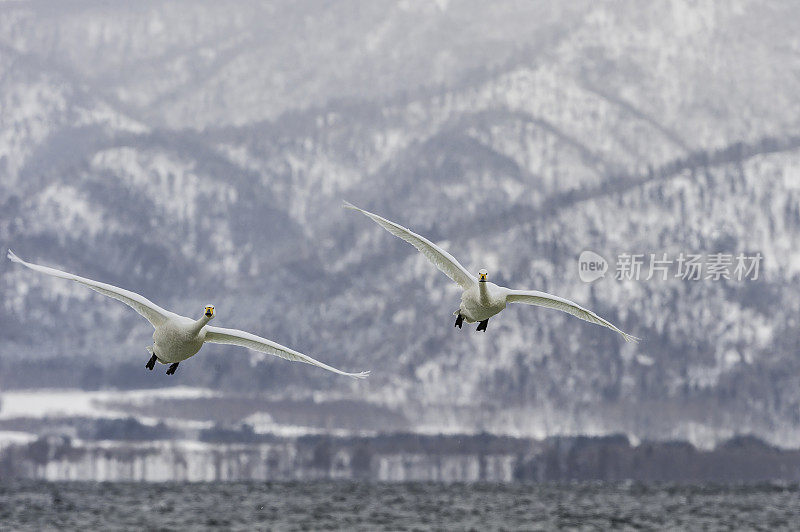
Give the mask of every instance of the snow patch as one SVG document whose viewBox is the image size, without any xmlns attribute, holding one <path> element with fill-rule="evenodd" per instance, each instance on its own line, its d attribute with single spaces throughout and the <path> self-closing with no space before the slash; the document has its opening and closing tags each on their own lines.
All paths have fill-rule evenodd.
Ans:
<svg viewBox="0 0 800 532">
<path fill-rule="evenodd" d="M 87 417 L 91 418 L 110 417 L 118 417 L 126 414 L 103 405 L 109 402 L 124 402 L 133 403 L 156 400 L 182 399 L 220 396 L 219 392 L 206 389 L 186 387 L 124 391 L 41 390 L 12 391 L 0 394 L 0 419 L 62 417 Z"/>
</svg>

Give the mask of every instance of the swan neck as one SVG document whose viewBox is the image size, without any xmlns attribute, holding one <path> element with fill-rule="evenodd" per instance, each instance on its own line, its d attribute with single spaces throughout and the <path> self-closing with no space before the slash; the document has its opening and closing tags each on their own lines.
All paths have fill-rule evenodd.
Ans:
<svg viewBox="0 0 800 532">
<path fill-rule="evenodd" d="M 478 281 L 480 297 L 481 302 L 485 304 L 489 299 L 488 287 L 488 283 L 484 281 Z"/>
<path fill-rule="evenodd" d="M 191 330 L 194 335 L 198 335 L 203 327 L 210 321 L 210 318 L 204 315 L 193 323 Z"/>
</svg>

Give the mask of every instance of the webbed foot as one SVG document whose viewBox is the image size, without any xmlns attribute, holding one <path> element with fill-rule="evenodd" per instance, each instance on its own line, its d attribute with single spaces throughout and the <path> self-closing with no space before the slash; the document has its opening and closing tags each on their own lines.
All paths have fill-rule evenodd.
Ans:
<svg viewBox="0 0 800 532">
<path fill-rule="evenodd" d="M 155 363 L 157 359 L 157 357 L 154 353 L 144 367 L 148 368 L 147 369 L 152 371 L 154 368 Z"/>
<path fill-rule="evenodd" d="M 487 328 L 488 322 L 489 320 L 487 319 L 480 322 L 476 330 L 477 333 L 477 331 L 481 331 L 485 332 Z"/>
<path fill-rule="evenodd" d="M 170 365 L 166 372 L 167 375 L 173 375 L 175 372 L 179 364 L 180 363 L 174 363 Z"/>
<path fill-rule="evenodd" d="M 460 314 L 458 314 L 456 319 L 454 327 L 458 327 L 460 330 L 462 327 L 464 317 Z"/>
</svg>

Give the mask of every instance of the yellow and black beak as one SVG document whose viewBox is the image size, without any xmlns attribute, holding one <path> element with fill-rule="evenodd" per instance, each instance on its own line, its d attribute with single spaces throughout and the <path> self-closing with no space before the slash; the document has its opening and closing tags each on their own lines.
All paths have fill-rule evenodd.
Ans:
<svg viewBox="0 0 800 532">
<path fill-rule="evenodd" d="M 479 281 L 481 282 L 485 282 L 487 279 L 487 274 L 483 273 L 480 273 L 479 276 Z"/>
<path fill-rule="evenodd" d="M 214 308 L 212 307 L 206 307 L 205 310 L 205 316 L 210 318 L 213 317 L 214 313 Z"/>
</svg>

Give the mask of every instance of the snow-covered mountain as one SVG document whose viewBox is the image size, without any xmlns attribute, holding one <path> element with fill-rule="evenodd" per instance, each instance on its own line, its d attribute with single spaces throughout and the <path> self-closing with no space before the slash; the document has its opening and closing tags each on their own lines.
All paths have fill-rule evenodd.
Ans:
<svg viewBox="0 0 800 532">
<path fill-rule="evenodd" d="M 252 330 L 348 370 L 372 369 L 371 379 L 358 383 L 224 346 L 208 346 L 172 379 L 144 371 L 150 327 L 130 310 L 76 285 L 38 277 L 6 261 L 0 264 L 0 385 L 54 384 L 92 387 L 188 384 L 290 397 L 351 398 L 395 409 L 421 431 L 483 430 L 529 436 L 625 432 L 639 438 L 687 438 L 701 444 L 751 431 L 777 444 L 800 445 L 800 362 L 797 358 L 800 260 L 800 45 L 793 22 L 800 14 L 793 2 L 569 2 L 299 2 L 138 2 L 134 6 L 89 0 L 75 4 L 44 1 L 0 2 L 0 242 L 26 258 L 130 288 L 182 314 L 197 315 L 207 301 L 216 304 L 219 324 Z M 386 215 L 442 243 L 471 270 L 487 267 L 497 282 L 556 293 L 588 306 L 645 341 L 631 346 L 607 331 L 551 310 L 512 307 L 490 322 L 486 335 L 452 328 L 459 291 L 410 247 L 340 205 L 343 199 Z M 759 281 L 579 281 L 576 257 L 588 248 L 610 258 L 623 253 L 762 253 L 765 258 Z"/>
</svg>

